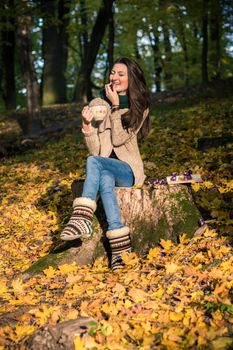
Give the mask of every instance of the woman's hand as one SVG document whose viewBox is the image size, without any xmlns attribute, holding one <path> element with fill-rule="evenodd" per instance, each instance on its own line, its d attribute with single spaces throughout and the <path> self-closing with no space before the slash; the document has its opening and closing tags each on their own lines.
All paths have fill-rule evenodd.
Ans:
<svg viewBox="0 0 233 350">
<path fill-rule="evenodd" d="M 91 122 L 93 118 L 93 116 L 89 107 L 87 106 L 85 106 L 82 110 L 81 117 L 82 115 L 82 122 L 83 122 L 82 124 L 84 131 L 88 131 L 92 130 L 92 127 Z"/>
<path fill-rule="evenodd" d="M 105 89 L 106 97 L 109 99 L 113 106 L 114 105 L 119 105 L 119 97 L 116 90 L 115 84 L 110 83 L 105 85 Z"/>
</svg>

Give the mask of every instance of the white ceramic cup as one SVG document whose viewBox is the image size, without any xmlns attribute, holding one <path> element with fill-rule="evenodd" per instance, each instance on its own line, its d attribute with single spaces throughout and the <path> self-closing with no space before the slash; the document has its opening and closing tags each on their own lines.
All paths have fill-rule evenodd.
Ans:
<svg viewBox="0 0 233 350">
<path fill-rule="evenodd" d="M 99 105 L 95 106 L 89 106 L 90 109 L 93 116 L 93 119 L 96 121 L 103 121 L 107 115 L 108 111 L 108 110 L 107 106 L 102 105 Z"/>
</svg>

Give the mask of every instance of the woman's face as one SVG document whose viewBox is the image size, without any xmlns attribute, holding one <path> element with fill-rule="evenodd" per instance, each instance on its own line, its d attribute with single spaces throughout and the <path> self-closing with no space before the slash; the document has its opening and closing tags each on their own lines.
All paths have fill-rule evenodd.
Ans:
<svg viewBox="0 0 233 350">
<path fill-rule="evenodd" d="M 114 84 L 116 90 L 119 95 L 125 95 L 127 94 L 128 86 L 128 70 L 126 64 L 116 63 L 113 67 L 110 74 L 110 81 L 113 85 Z"/>
</svg>

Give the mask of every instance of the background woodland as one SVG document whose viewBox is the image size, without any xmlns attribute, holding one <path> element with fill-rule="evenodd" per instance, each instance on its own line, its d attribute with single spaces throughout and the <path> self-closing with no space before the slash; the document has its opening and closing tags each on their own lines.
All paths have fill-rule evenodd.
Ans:
<svg viewBox="0 0 233 350">
<path fill-rule="evenodd" d="M 233 346 L 233 201 L 232 197 L 233 187 L 232 172 L 233 164 L 233 3 L 229 0 L 154 0 L 148 1 L 100 0 L 56 0 L 50 1 L 2 0 L 0 4 L 0 277 L 0 350 L 58 349 L 77 350 L 230 350 Z M 208 226 L 202 233 L 191 238 L 184 232 L 178 232 L 176 242 L 166 239 L 166 227 L 162 225 L 160 242 L 140 256 L 134 253 L 124 258 L 126 266 L 122 272 L 114 274 L 109 268 L 106 254 L 90 264 L 79 266 L 71 259 L 79 248 L 80 242 L 63 243 L 59 236 L 71 213 L 73 200 L 71 186 L 74 180 L 84 180 L 87 151 L 81 132 L 81 107 L 99 93 L 108 76 L 109 68 L 118 56 L 130 56 L 137 60 L 144 69 L 151 94 L 151 132 L 140 148 L 147 177 L 143 189 L 157 191 L 156 182 L 175 172 L 181 174 L 188 169 L 202 176 L 204 182 L 186 185 L 198 210 Z M 68 323 L 80 326 L 80 335 L 73 339 L 61 338 L 58 330 Z M 98 234 L 99 224 L 95 216 L 94 225 Z"/>
<path fill-rule="evenodd" d="M 232 51 L 233 39 L 233 6 L 230 0 L 198 0 L 194 2 L 189 0 L 174 1 L 162 0 L 143 1 L 107 0 L 80 1 L 70 0 L 31 1 L 23 0 L 2 0 L 0 12 L 0 48 L 1 52 L 0 87 L 1 107 L 8 110 L 27 106 L 28 114 L 21 126 L 26 134 L 34 134 L 42 128 L 41 113 L 41 106 L 72 102 L 84 102 L 96 96 L 106 81 L 114 59 L 120 56 L 129 56 L 135 58 L 144 69 L 150 90 L 156 92 L 198 85 L 206 85 L 210 81 L 232 77 L 233 55 Z"/>
</svg>

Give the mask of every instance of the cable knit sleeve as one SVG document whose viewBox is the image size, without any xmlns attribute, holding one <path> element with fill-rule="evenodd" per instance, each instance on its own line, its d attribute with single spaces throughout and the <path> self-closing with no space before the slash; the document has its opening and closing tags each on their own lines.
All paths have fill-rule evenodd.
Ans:
<svg viewBox="0 0 233 350">
<path fill-rule="evenodd" d="M 112 139 L 113 146 L 117 147 L 122 145 L 128 142 L 132 137 L 136 136 L 142 125 L 149 112 L 148 108 L 147 110 L 145 110 L 143 115 L 143 119 L 139 127 L 136 131 L 132 131 L 124 129 L 122 125 L 121 116 L 121 115 L 120 111 L 116 111 L 112 113 L 110 117 L 111 121 Z"/>
<path fill-rule="evenodd" d="M 88 150 L 91 155 L 99 155 L 100 151 L 100 142 L 99 137 L 97 133 L 97 129 L 95 128 L 90 132 L 85 132 L 82 128 L 82 132 L 84 136 L 85 142 L 87 146 Z"/>
</svg>

